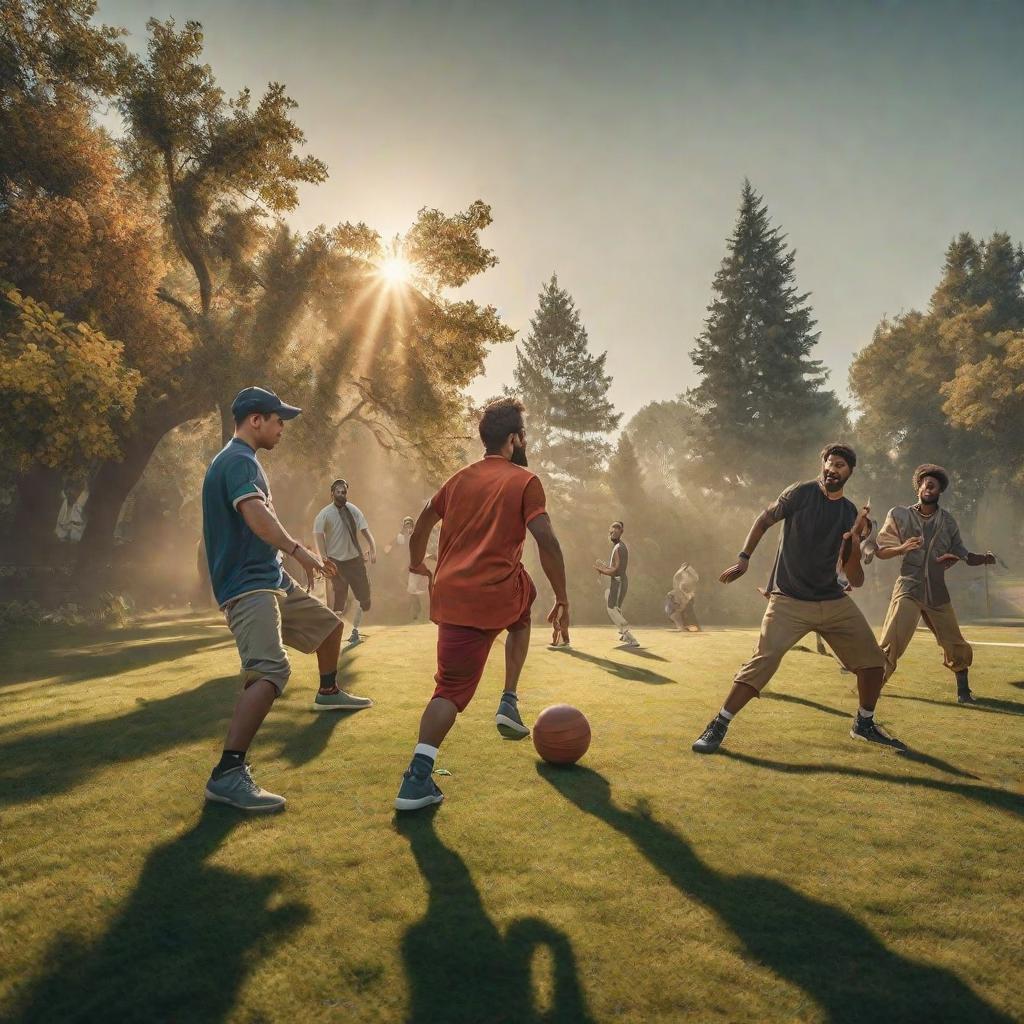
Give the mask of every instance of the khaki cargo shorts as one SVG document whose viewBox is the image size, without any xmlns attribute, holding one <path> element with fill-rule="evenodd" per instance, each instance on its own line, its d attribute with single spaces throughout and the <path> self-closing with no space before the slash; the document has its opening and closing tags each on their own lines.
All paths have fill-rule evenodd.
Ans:
<svg viewBox="0 0 1024 1024">
<path fill-rule="evenodd" d="M 774 675 L 784 655 L 808 633 L 817 632 L 829 645 L 842 665 L 853 672 L 873 668 L 885 668 L 886 658 L 862 612 L 849 596 L 821 602 L 799 600 L 774 593 L 768 603 L 754 655 L 737 673 L 734 682 L 743 683 L 760 692 Z"/>
<path fill-rule="evenodd" d="M 305 653 L 313 653 L 331 633 L 339 627 L 341 620 L 320 601 L 296 585 L 286 594 L 282 591 L 258 591 L 243 595 L 227 604 L 224 609 L 226 620 L 235 638 L 240 657 L 243 687 L 261 679 L 268 679 L 281 695 L 292 671 L 284 644 Z"/>
</svg>

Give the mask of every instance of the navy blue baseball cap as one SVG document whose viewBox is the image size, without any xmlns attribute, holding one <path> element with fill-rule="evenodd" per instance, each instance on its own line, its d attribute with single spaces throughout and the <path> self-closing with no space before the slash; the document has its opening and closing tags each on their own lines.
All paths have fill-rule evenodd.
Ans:
<svg viewBox="0 0 1024 1024">
<path fill-rule="evenodd" d="M 293 418 L 301 413 L 302 409 L 284 403 L 273 391 L 252 385 L 240 391 L 233 401 L 232 406 L 232 412 L 236 419 L 255 413 L 270 414 L 278 414 L 283 421 Z"/>
</svg>

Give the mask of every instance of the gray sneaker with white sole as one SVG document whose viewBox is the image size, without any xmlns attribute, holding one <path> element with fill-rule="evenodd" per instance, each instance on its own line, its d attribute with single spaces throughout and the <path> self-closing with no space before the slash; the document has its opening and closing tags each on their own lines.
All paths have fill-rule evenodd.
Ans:
<svg viewBox="0 0 1024 1024">
<path fill-rule="evenodd" d="M 499 704 L 495 717 L 495 721 L 498 732 L 503 738 L 511 740 L 520 740 L 530 736 L 530 729 L 523 723 L 516 704 L 503 699 Z"/>
<path fill-rule="evenodd" d="M 374 704 L 371 699 L 350 694 L 343 690 L 339 689 L 336 693 L 317 693 L 314 703 L 314 710 L 322 711 L 337 710 L 357 710 L 370 707 Z"/>
<path fill-rule="evenodd" d="M 223 803 L 241 810 L 252 812 L 269 812 L 283 809 L 286 803 L 285 797 L 264 790 L 254 782 L 250 765 L 246 764 L 226 772 L 216 779 L 211 776 L 206 785 L 205 796 L 208 801 Z"/>
</svg>

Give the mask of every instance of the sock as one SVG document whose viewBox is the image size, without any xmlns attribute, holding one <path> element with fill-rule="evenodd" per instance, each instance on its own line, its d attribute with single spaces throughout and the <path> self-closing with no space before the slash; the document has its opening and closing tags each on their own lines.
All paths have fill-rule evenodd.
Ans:
<svg viewBox="0 0 1024 1024">
<path fill-rule="evenodd" d="M 862 707 L 858 707 L 858 716 L 865 719 L 869 719 L 873 718 L 874 713 L 874 709 L 870 710 L 867 710 Z"/>
<path fill-rule="evenodd" d="M 968 672 L 967 670 L 962 670 L 955 673 L 958 693 L 969 692 Z"/>
<path fill-rule="evenodd" d="M 427 744 L 419 743 L 415 746 L 413 757 L 410 763 L 410 770 L 416 775 L 422 778 L 427 777 L 432 773 L 438 752 L 438 748 Z"/>
<path fill-rule="evenodd" d="M 332 690 L 336 689 L 337 683 L 337 669 L 330 672 L 320 674 L 320 690 Z"/>
<path fill-rule="evenodd" d="M 723 719 L 727 722 L 731 721 L 734 718 L 735 714 L 727 711 L 724 706 L 719 713 L 719 717 Z"/>
<path fill-rule="evenodd" d="M 226 750 L 223 750 L 221 759 L 217 766 L 213 769 L 212 777 L 217 780 L 227 772 L 243 765 L 246 753 L 246 751 Z"/>
<path fill-rule="evenodd" d="M 516 707 L 517 703 L 517 694 L 511 691 L 505 690 L 501 696 L 500 702 L 504 702 L 509 703 Z"/>
</svg>

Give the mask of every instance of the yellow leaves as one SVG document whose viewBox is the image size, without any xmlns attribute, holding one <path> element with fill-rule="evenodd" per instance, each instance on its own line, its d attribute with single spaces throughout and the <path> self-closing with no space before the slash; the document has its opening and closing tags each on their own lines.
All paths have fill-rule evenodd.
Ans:
<svg viewBox="0 0 1024 1024">
<path fill-rule="evenodd" d="M 0 309 L 0 434 L 4 439 L 1 454 L 23 468 L 38 462 L 56 469 L 77 470 L 92 460 L 119 457 L 117 431 L 131 416 L 142 375 L 124 366 L 122 346 L 88 325 L 76 322 L 13 289 L 6 289 Z"/>
</svg>

